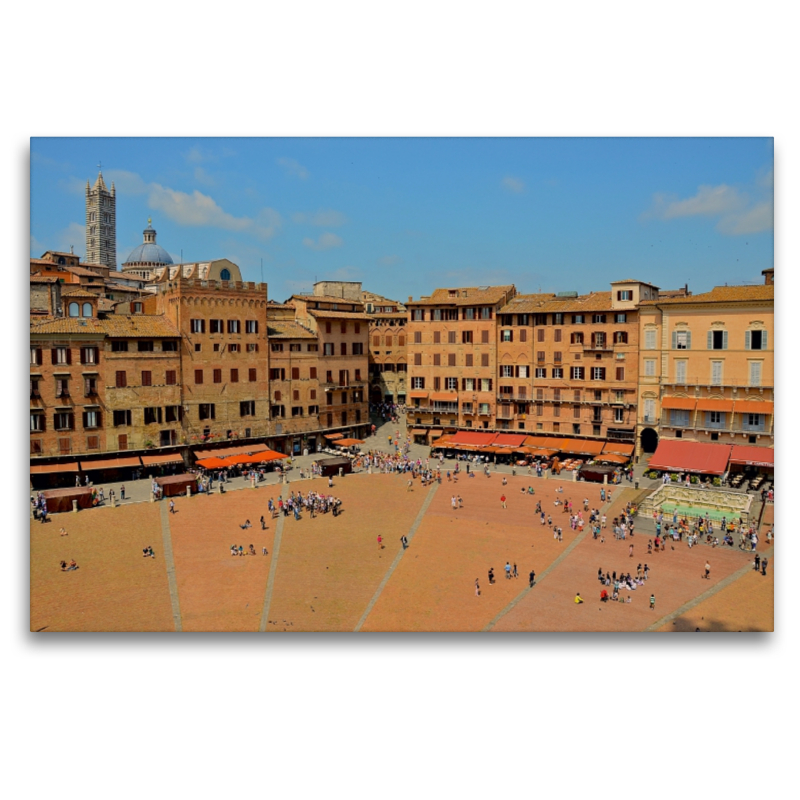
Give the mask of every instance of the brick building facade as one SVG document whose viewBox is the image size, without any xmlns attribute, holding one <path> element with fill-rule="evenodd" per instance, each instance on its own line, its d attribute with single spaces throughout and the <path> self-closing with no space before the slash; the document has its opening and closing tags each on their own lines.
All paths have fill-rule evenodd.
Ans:
<svg viewBox="0 0 800 800">
<path fill-rule="evenodd" d="M 401 303 L 363 290 L 361 294 L 366 312 L 370 316 L 369 329 L 369 401 L 373 404 L 386 403 L 405 404 L 408 398 L 408 370 L 406 325 L 407 317 L 405 306 Z"/>
</svg>

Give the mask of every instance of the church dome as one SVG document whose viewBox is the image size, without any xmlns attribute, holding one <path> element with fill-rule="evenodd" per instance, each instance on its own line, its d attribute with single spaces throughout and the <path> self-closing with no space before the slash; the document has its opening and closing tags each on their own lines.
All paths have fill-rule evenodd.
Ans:
<svg viewBox="0 0 800 800">
<path fill-rule="evenodd" d="M 148 227 L 143 231 L 144 239 L 143 243 L 134 249 L 123 264 L 123 268 L 145 265 L 149 267 L 158 266 L 170 265 L 174 263 L 167 251 L 162 247 L 156 243 L 156 231 L 152 227 L 150 218 L 148 221 Z"/>
</svg>

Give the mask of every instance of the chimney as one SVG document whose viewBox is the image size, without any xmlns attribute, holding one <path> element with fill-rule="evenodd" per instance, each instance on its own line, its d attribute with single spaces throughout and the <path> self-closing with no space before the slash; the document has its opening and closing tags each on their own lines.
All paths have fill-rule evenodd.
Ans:
<svg viewBox="0 0 800 800">
<path fill-rule="evenodd" d="M 413 302 L 413 296 L 408 296 L 408 302 L 411 303 Z"/>
</svg>

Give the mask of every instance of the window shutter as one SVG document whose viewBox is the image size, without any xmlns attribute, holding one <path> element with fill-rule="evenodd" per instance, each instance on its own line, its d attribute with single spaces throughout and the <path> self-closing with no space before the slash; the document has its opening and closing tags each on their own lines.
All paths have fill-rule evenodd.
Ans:
<svg viewBox="0 0 800 800">
<path fill-rule="evenodd" d="M 707 338 L 707 349 L 710 349 L 709 350 L 713 349 L 713 331 L 708 331 Z"/>
<path fill-rule="evenodd" d="M 751 346 L 751 332 L 746 330 L 745 335 L 745 349 L 748 350 L 752 349 Z"/>
<path fill-rule="evenodd" d="M 677 331 L 673 331 L 672 334 L 672 348 L 673 350 L 677 349 Z M 709 343 L 709 349 L 711 345 Z"/>
<path fill-rule="evenodd" d="M 51 363 L 54 365 L 58 364 L 57 363 L 57 352 L 56 348 L 52 348 L 51 351 Z"/>
<path fill-rule="evenodd" d="M 692 345 L 691 344 L 691 331 L 687 331 L 686 340 L 686 349 L 691 349 Z"/>
<path fill-rule="evenodd" d="M 726 330 L 727 331 L 723 331 L 723 340 L 722 349 L 728 349 L 728 331 Z"/>
<path fill-rule="evenodd" d="M 602 367 L 604 368 L 600 368 L 600 379 L 604 381 L 605 381 L 606 377 L 606 368 Z"/>
<path fill-rule="evenodd" d="M 766 330 L 762 330 L 762 349 L 766 349 L 767 347 L 767 341 L 768 335 Z"/>
</svg>

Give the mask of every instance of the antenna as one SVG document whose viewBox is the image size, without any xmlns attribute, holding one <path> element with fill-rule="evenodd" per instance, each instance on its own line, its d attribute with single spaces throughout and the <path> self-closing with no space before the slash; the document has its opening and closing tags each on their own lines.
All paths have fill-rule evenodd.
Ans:
<svg viewBox="0 0 800 800">
<path fill-rule="evenodd" d="M 183 250 L 181 247 L 180 256 L 180 263 L 183 264 Z"/>
<path fill-rule="evenodd" d="M 263 256 L 260 260 L 261 264 L 261 283 L 263 284 L 264 281 L 263 276 Z"/>
</svg>

